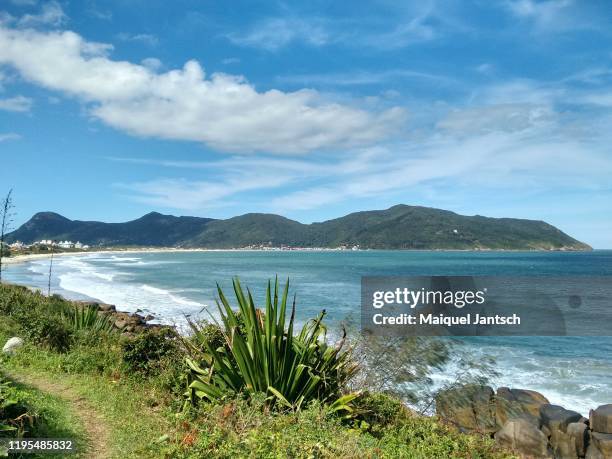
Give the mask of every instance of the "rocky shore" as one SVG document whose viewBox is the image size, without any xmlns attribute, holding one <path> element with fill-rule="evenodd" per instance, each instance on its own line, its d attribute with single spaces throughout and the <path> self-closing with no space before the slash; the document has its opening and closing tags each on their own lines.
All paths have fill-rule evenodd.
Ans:
<svg viewBox="0 0 612 459">
<path fill-rule="evenodd" d="M 523 458 L 587 459 L 612 459 L 612 404 L 603 405 L 590 411 L 589 420 L 576 412 L 557 405 L 553 405 L 541 394 L 535 391 L 502 387 L 495 392 L 491 387 L 482 385 L 466 385 L 440 392 L 436 398 L 436 412 L 439 417 L 454 425 L 464 432 L 479 432 L 493 437 L 502 446 L 513 450 Z"/>
<path fill-rule="evenodd" d="M 149 329 L 172 328 L 170 325 L 163 325 L 149 322 L 156 318 L 152 315 L 143 315 L 137 312 L 132 313 L 117 311 L 115 305 L 91 301 L 70 301 L 77 307 L 85 308 L 86 307 L 98 309 L 99 314 L 109 317 L 117 330 L 122 333 L 127 335 L 139 333 Z"/>
</svg>

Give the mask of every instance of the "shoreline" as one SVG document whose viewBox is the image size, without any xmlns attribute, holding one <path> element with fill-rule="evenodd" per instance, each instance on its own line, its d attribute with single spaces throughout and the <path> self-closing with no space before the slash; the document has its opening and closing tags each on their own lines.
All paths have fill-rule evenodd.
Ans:
<svg viewBox="0 0 612 459">
<path fill-rule="evenodd" d="M 149 248 L 131 248 L 121 249 L 115 248 L 68 252 L 58 252 L 53 254 L 53 257 L 76 256 L 83 256 L 89 254 L 98 254 L 102 253 L 115 254 L 144 253 L 188 253 L 211 252 L 304 252 L 308 253 L 335 252 L 345 253 L 382 251 L 387 252 L 397 251 L 404 252 L 449 252 L 486 253 L 578 253 L 598 251 L 611 249 L 574 250 L 552 249 L 535 249 L 531 250 L 527 249 L 371 249 L 345 250 L 329 248 L 303 248 L 283 249 L 279 248 L 263 249 L 237 248 L 216 249 L 204 248 L 184 248 L 162 247 L 151 247 Z M 37 254 L 27 254 L 5 257 L 2 258 L 2 265 L 8 265 L 21 263 L 41 259 L 51 258 L 52 253 L 41 253 Z"/>
<path fill-rule="evenodd" d="M 52 258 L 51 256 L 55 257 L 76 256 L 83 256 L 89 254 L 99 254 L 103 253 L 114 254 L 145 253 L 157 253 L 192 252 L 215 251 L 217 250 L 203 249 L 191 249 L 169 248 L 140 248 L 136 249 L 123 249 L 93 250 L 69 252 L 58 252 L 53 254 L 49 253 L 29 254 L 18 255 L 11 257 L 3 257 L 2 262 L 3 265 L 17 264 L 35 260 Z"/>
</svg>

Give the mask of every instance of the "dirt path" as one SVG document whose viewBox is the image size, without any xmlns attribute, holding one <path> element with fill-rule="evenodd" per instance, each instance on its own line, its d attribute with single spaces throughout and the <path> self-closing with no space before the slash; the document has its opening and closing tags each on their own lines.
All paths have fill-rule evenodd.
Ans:
<svg viewBox="0 0 612 459">
<path fill-rule="evenodd" d="M 109 448 L 111 436 L 110 430 L 101 414 L 85 399 L 78 394 L 70 387 L 57 381 L 53 382 L 33 375 L 18 374 L 10 373 L 9 376 L 16 381 L 31 386 L 40 391 L 51 394 L 60 398 L 67 402 L 75 416 L 79 419 L 82 424 L 87 436 L 88 446 L 83 457 L 99 459 L 107 459 L 113 457 Z"/>
</svg>

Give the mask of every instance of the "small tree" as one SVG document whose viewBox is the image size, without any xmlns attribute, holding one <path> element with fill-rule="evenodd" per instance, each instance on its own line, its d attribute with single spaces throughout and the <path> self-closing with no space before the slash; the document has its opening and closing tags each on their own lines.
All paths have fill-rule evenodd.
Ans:
<svg viewBox="0 0 612 459">
<path fill-rule="evenodd" d="M 12 200 L 12 195 L 13 191 L 11 188 L 3 200 L 0 205 L 1 220 L 0 231 L 0 282 L 2 278 L 2 259 L 4 255 L 5 245 L 5 236 L 10 230 L 13 220 L 14 215 L 12 211 L 14 207 Z"/>
</svg>

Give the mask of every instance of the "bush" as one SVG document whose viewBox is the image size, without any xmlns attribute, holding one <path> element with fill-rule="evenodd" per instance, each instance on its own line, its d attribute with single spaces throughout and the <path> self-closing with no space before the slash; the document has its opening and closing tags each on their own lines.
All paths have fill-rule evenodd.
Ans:
<svg viewBox="0 0 612 459">
<path fill-rule="evenodd" d="M 158 374 L 162 367 L 161 363 L 169 358 L 180 360 L 180 348 L 176 333 L 173 329 L 165 328 L 151 329 L 125 340 L 122 345 L 122 359 L 128 372 L 135 373 L 139 373 L 143 375 Z"/>
<path fill-rule="evenodd" d="M 196 352 L 206 353 L 206 349 L 210 348 L 217 349 L 226 346 L 225 336 L 220 326 L 216 324 L 205 321 L 193 322 L 191 324 L 192 334 L 187 342 L 193 347 Z"/>
<path fill-rule="evenodd" d="M 0 437 L 6 436 L 13 437 L 21 437 L 25 432 L 26 426 L 32 426 L 36 418 L 30 414 L 28 408 L 21 401 L 17 392 L 11 383 L 4 379 L 0 374 Z"/>
<path fill-rule="evenodd" d="M 213 342 L 202 340 L 206 350 L 199 362 L 188 358 L 190 398 L 193 404 L 199 399 L 214 401 L 229 395 L 242 393 L 249 397 L 264 393 L 272 406 L 279 404 L 287 408 L 298 409 L 314 400 L 333 402 L 340 399 L 347 380 L 353 376 L 356 370 L 348 351 L 343 350 L 344 339 L 335 348 L 326 342 L 326 328 L 323 324 L 325 310 L 314 320 L 309 321 L 294 337 L 295 301 L 290 316 L 287 321 L 288 281 L 280 299 L 278 282 L 276 280 L 273 293 L 268 281 L 265 312 L 256 308 L 250 291 L 244 292 L 238 279 L 234 279 L 233 284 L 238 306 L 237 312 L 232 309 L 222 290 L 218 287 L 219 298 L 217 302 L 223 326 L 222 331 L 226 345 L 215 348 Z M 192 323 L 196 335 L 204 333 Z"/>
<path fill-rule="evenodd" d="M 372 431 L 380 430 L 380 427 L 385 427 L 394 423 L 411 415 L 410 411 L 406 407 L 399 399 L 382 393 L 372 393 L 366 392 L 356 399 L 354 403 L 354 423 L 357 427 L 366 429 Z"/>
<path fill-rule="evenodd" d="M 14 315 L 15 320 L 20 326 L 23 336 L 29 341 L 35 344 L 54 350 L 61 352 L 68 350 L 71 344 L 73 335 L 70 326 L 58 316 L 52 314 L 46 313 L 39 308 L 29 310 L 24 308 Z"/>
</svg>

